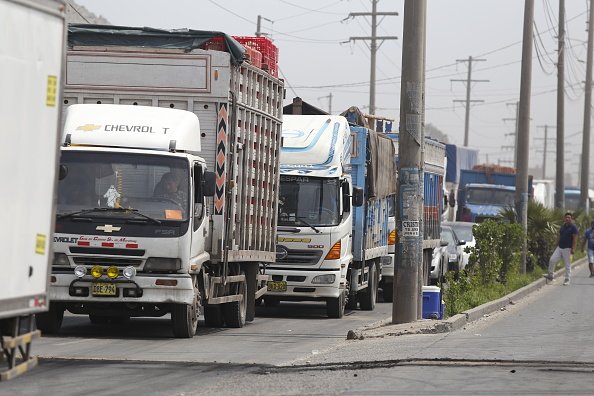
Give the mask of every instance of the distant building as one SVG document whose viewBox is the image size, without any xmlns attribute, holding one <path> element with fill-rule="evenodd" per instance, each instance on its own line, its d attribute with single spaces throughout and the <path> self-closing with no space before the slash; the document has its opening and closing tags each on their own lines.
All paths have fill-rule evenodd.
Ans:
<svg viewBox="0 0 594 396">
<path fill-rule="evenodd" d="M 83 6 L 78 4 L 73 0 L 66 0 L 67 5 L 66 10 L 66 23 L 89 24 L 100 24 L 107 25 L 111 24 L 107 19 L 101 16 L 98 16 L 93 13 L 89 11 Z"/>
</svg>

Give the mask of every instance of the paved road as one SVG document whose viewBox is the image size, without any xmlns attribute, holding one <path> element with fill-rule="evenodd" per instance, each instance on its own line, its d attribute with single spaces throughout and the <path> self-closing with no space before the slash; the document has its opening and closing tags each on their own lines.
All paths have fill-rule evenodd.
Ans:
<svg viewBox="0 0 594 396">
<path fill-rule="evenodd" d="M 218 394 L 227 395 L 247 394 L 256 395 L 352 395 L 417 394 L 429 395 L 572 394 L 594 395 L 594 280 L 587 277 L 587 266 L 582 265 L 574 271 L 575 275 L 571 286 L 563 286 L 557 281 L 500 312 L 451 333 L 410 335 L 395 337 L 388 336 L 346 341 L 338 330 L 325 330 L 321 335 L 324 344 L 331 344 L 330 349 L 316 347 L 318 339 L 309 337 L 318 333 L 315 319 L 303 320 L 284 318 L 278 322 L 275 331 L 256 337 L 256 331 L 263 319 L 244 329 L 226 330 L 192 340 L 173 340 L 165 337 L 163 328 L 161 337 L 140 339 L 143 344 L 130 347 L 141 356 L 166 347 L 168 343 L 189 347 L 200 345 L 205 352 L 226 343 L 243 338 L 248 350 L 255 342 L 273 339 L 266 346 L 267 356 L 275 356 L 279 349 L 286 348 L 278 357 L 257 365 L 197 363 L 47 360 L 31 372 L 6 384 L 0 384 L 0 393 L 26 395 L 91 393 L 95 394 L 200 395 Z M 294 320 L 309 328 L 295 344 L 282 332 L 290 329 L 279 324 Z M 95 337 L 86 344 L 87 353 L 95 353 L 106 345 L 93 346 L 94 342 L 135 342 L 139 340 L 131 336 L 123 339 Z M 48 338 L 43 341 L 78 341 L 78 336 Z M 246 338 L 233 333 L 247 331 Z M 79 332 L 88 325 L 75 325 Z M 359 311 L 344 319 L 356 318 Z M 147 341 L 159 343 L 155 349 Z M 207 338 L 209 342 L 193 343 Z M 309 346 L 299 347 L 303 341 Z"/>
</svg>

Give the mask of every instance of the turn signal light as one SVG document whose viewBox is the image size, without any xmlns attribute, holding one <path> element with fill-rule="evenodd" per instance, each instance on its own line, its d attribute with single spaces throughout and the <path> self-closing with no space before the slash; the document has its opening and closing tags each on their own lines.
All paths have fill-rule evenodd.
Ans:
<svg viewBox="0 0 594 396">
<path fill-rule="evenodd" d="M 325 260 L 335 260 L 340 258 L 341 248 L 341 241 L 337 241 L 333 246 L 328 253 L 325 258 Z"/>
<path fill-rule="evenodd" d="M 392 230 L 389 235 L 388 238 L 388 245 L 395 245 L 397 240 L 397 232 L 396 230 Z"/>
<path fill-rule="evenodd" d="M 96 279 L 101 277 L 103 273 L 103 268 L 100 266 L 96 265 L 91 268 L 91 275 Z"/>
</svg>

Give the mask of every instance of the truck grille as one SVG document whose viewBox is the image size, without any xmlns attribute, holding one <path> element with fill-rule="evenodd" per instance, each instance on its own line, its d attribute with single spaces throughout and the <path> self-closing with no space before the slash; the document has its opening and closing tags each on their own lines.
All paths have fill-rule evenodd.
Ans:
<svg viewBox="0 0 594 396">
<path fill-rule="evenodd" d="M 287 249 L 285 248 L 287 252 L 286 257 L 282 258 L 277 257 L 276 262 L 278 264 L 291 264 L 310 265 L 314 265 L 318 263 L 323 253 L 323 250 L 301 250 Z"/>
<path fill-rule="evenodd" d="M 75 265 L 80 265 L 91 266 L 95 265 L 110 266 L 122 267 L 131 266 L 138 267 L 142 264 L 142 260 L 138 259 L 112 258 L 98 257 L 73 257 L 73 261 Z"/>
</svg>

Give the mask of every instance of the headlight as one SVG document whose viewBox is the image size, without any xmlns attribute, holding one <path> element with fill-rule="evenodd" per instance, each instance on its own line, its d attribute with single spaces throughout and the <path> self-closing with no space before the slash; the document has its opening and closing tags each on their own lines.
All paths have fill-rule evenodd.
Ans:
<svg viewBox="0 0 594 396">
<path fill-rule="evenodd" d="M 451 253 L 450 255 L 449 253 L 449 262 L 456 262 L 457 260 L 457 255 L 455 253 Z"/>
<path fill-rule="evenodd" d="M 312 284 L 332 284 L 334 283 L 336 278 L 335 274 L 323 274 L 325 275 L 321 275 L 315 276 L 312 280 Z"/>
<path fill-rule="evenodd" d="M 114 279 L 118 277 L 119 275 L 119 270 L 118 268 L 114 266 L 110 266 L 107 270 L 107 275 L 110 279 Z"/>
<path fill-rule="evenodd" d="M 64 253 L 54 253 L 54 256 L 52 265 L 55 266 L 69 266 L 70 264 L 66 254 Z"/>
<path fill-rule="evenodd" d="M 122 272 L 123 276 L 127 278 L 128 279 L 130 279 L 136 275 L 136 270 L 134 267 L 130 266 L 126 267 L 125 267 Z"/>
<path fill-rule="evenodd" d="M 169 258 L 151 257 L 147 259 L 144 268 L 144 270 L 148 272 L 152 271 L 156 272 L 171 271 L 177 271 L 181 269 L 181 260 L 177 258 Z"/>
<path fill-rule="evenodd" d="M 75 276 L 79 277 L 77 278 L 81 278 L 83 277 L 87 274 L 87 270 L 85 266 L 79 265 L 75 267 L 74 272 Z"/>
</svg>

